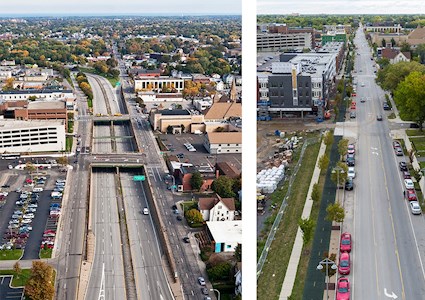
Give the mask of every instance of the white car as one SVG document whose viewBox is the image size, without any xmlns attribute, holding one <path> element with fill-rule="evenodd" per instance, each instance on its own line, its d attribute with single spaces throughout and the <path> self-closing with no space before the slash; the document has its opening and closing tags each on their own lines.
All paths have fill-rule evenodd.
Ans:
<svg viewBox="0 0 425 300">
<path fill-rule="evenodd" d="M 414 184 L 412 180 L 413 179 L 404 179 L 404 183 L 407 190 L 408 188 L 409 190 L 414 189 Z"/>
<path fill-rule="evenodd" d="M 421 208 L 418 201 L 410 201 L 409 203 L 411 212 L 413 213 L 411 214 L 420 214 L 422 213 Z"/>
<path fill-rule="evenodd" d="M 196 152 L 196 150 L 193 146 L 190 148 L 188 148 L 188 151 L 191 152 Z"/>
<path fill-rule="evenodd" d="M 23 219 L 21 222 L 21 223 L 26 224 L 30 224 L 32 221 L 32 219 Z"/>
<path fill-rule="evenodd" d="M 354 167 L 349 167 L 348 169 L 347 176 L 353 178 L 354 180 L 355 176 L 355 171 Z"/>
<path fill-rule="evenodd" d="M 150 214 L 149 213 L 148 209 L 146 206 L 143 210 L 143 214 L 146 215 Z"/>
<path fill-rule="evenodd" d="M 35 217 L 33 213 L 27 213 L 29 214 L 24 214 L 23 217 L 25 219 L 33 219 Z"/>
<path fill-rule="evenodd" d="M 347 153 L 350 154 L 354 154 L 355 152 L 355 146 L 354 144 L 350 144 L 348 145 L 348 149 Z"/>
</svg>

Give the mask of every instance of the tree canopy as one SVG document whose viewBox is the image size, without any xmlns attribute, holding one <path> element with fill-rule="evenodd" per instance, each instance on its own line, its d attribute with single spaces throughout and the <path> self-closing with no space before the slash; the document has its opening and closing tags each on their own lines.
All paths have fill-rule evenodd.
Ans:
<svg viewBox="0 0 425 300">
<path fill-rule="evenodd" d="M 400 82 L 401 82 L 412 72 L 417 71 L 425 74 L 425 66 L 413 61 L 414 62 L 400 62 L 395 64 L 391 64 L 387 65 L 384 69 L 378 71 L 377 76 L 377 81 L 381 86 L 384 89 L 389 91 L 394 92 Z"/>
<path fill-rule="evenodd" d="M 230 198 L 235 197 L 235 193 L 233 191 L 233 179 L 230 178 L 226 176 L 221 176 L 215 180 L 212 184 L 212 189 L 221 197 L 226 198 Z"/>
<path fill-rule="evenodd" d="M 27 282 L 24 290 L 26 297 L 32 300 L 48 300 L 53 298 L 55 292 L 53 282 L 54 284 L 53 268 L 47 264 L 41 261 L 33 261 L 32 264 L 31 275 Z"/>
</svg>

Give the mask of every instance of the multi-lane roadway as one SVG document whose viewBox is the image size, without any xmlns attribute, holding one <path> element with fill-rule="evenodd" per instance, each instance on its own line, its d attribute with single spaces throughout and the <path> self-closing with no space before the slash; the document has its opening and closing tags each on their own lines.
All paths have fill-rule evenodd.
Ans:
<svg viewBox="0 0 425 300">
<path fill-rule="evenodd" d="M 403 196 L 403 184 L 397 162 L 409 159 L 396 157 L 392 147 L 392 140 L 390 136 L 389 122 L 386 118 L 383 110 L 384 92 L 375 84 L 375 62 L 371 58 L 371 52 L 361 26 L 356 35 L 354 42 L 357 48 L 356 52 L 354 82 L 357 82 L 357 99 L 364 97 L 368 100 L 363 103 L 357 100 L 357 141 L 355 191 L 346 193 L 346 208 L 352 216 L 344 224 L 344 230 L 353 233 L 352 267 L 351 282 L 352 299 L 411 299 L 424 299 L 425 291 L 425 274 L 424 270 L 425 252 L 425 221 L 423 216 L 415 216 L 411 214 L 407 202 Z M 376 120 L 379 113 L 385 117 L 383 121 Z"/>
</svg>

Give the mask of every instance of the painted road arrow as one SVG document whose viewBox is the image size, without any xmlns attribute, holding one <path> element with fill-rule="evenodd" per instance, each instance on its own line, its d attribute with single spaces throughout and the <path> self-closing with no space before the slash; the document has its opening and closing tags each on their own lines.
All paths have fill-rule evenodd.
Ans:
<svg viewBox="0 0 425 300">
<path fill-rule="evenodd" d="M 393 299 L 397 299 L 398 298 L 396 294 L 393 292 L 391 294 L 387 293 L 387 289 L 385 288 L 384 287 L 384 292 L 385 296 Z"/>
</svg>

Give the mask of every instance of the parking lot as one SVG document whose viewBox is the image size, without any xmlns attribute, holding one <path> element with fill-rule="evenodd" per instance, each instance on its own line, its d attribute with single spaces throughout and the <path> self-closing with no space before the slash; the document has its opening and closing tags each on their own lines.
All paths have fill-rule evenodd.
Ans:
<svg viewBox="0 0 425 300">
<path fill-rule="evenodd" d="M 179 156 L 180 160 L 184 162 L 189 162 L 196 166 L 200 166 L 207 165 L 214 166 L 216 162 L 223 162 L 225 161 L 233 164 L 236 168 L 241 169 L 241 154 L 225 154 L 213 155 L 209 154 L 203 145 L 204 141 L 205 135 L 198 135 L 187 133 L 178 135 L 164 134 L 159 137 L 164 144 L 169 150 L 172 155 L 184 154 Z M 191 143 L 196 150 L 196 152 L 189 152 L 184 145 L 186 143 Z"/>
<path fill-rule="evenodd" d="M 22 259 L 38 259 L 41 246 L 52 250 L 54 243 L 54 239 L 60 212 L 62 197 L 62 193 L 65 183 L 61 182 L 65 176 L 58 168 L 47 169 L 37 173 L 28 174 L 27 170 L 8 169 L 1 173 L 0 180 L 2 184 L 2 193 L 7 196 L 3 199 L 0 211 L 0 231 L 2 235 L 0 246 L 4 250 L 19 249 L 23 249 L 24 251 Z M 52 192 L 54 192 L 55 197 L 52 197 Z"/>
<path fill-rule="evenodd" d="M 12 276 L 1 276 L 0 279 L 0 299 L 15 300 L 21 300 L 23 296 L 23 288 L 16 288 L 10 287 L 11 282 L 12 280 Z"/>
</svg>

